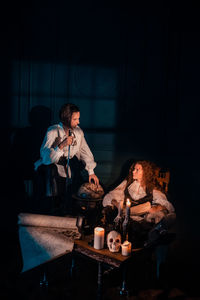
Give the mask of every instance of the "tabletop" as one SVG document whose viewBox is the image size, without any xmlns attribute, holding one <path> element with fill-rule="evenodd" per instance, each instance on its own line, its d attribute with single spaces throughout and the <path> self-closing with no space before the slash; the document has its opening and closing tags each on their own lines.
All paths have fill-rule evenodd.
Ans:
<svg viewBox="0 0 200 300">
<path fill-rule="evenodd" d="M 119 252 L 110 252 L 108 248 L 106 248 L 99 250 L 95 249 L 92 244 L 93 240 L 93 235 L 91 235 L 83 238 L 79 240 L 75 240 L 74 242 L 74 246 L 73 251 L 76 252 L 80 253 L 93 259 L 99 262 L 102 262 L 111 265 L 115 267 L 120 267 L 122 263 L 130 259 L 138 252 L 142 251 L 142 248 L 132 249 L 131 253 L 132 254 L 128 256 L 124 256 Z"/>
</svg>

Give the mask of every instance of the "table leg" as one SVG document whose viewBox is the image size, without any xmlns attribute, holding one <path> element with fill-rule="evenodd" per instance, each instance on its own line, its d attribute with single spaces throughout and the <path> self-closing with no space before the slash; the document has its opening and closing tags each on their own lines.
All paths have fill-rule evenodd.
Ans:
<svg viewBox="0 0 200 300">
<path fill-rule="evenodd" d="M 97 285 L 98 283 L 97 292 L 97 300 L 101 300 L 102 298 L 102 263 L 100 262 L 98 262 L 98 278 Z"/>
<path fill-rule="evenodd" d="M 129 291 L 128 291 L 126 283 L 127 270 L 127 266 L 126 263 L 123 267 L 122 274 L 122 287 L 120 291 L 120 295 L 124 295 L 128 296 L 129 295 Z"/>
<path fill-rule="evenodd" d="M 40 286 L 41 288 L 46 287 L 48 287 L 48 281 L 46 273 L 46 269 L 45 266 L 41 268 L 40 279 Z"/>
<path fill-rule="evenodd" d="M 47 299 L 48 293 L 49 292 L 48 287 L 48 281 L 47 277 L 46 268 L 44 265 L 41 269 L 40 278 L 40 285 L 39 298 L 43 299 Z"/>
<path fill-rule="evenodd" d="M 71 280 L 74 276 L 75 262 L 75 260 L 74 255 L 73 257 L 72 255 L 71 266 L 70 270 L 70 274 Z"/>
</svg>

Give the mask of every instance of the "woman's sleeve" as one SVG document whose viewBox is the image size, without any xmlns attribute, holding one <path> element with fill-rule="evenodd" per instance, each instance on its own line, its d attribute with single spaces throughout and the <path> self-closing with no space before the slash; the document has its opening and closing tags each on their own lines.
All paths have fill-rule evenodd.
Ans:
<svg viewBox="0 0 200 300">
<path fill-rule="evenodd" d="M 59 149 L 59 147 L 58 146 L 54 148 L 53 145 L 57 136 L 57 130 L 51 129 L 49 130 L 48 130 L 43 141 L 42 145 L 40 149 L 40 153 L 42 160 L 43 164 L 48 165 L 54 163 L 58 163 L 58 162 L 60 158 L 64 154 L 63 150 Z"/>
<path fill-rule="evenodd" d="M 160 191 L 154 189 L 153 192 L 153 200 L 152 205 L 154 205 L 158 204 L 165 207 L 168 211 L 170 213 L 174 212 L 175 210 L 173 206 L 167 199 L 166 195 Z"/>
<path fill-rule="evenodd" d="M 107 194 L 104 196 L 103 201 L 103 205 L 104 207 L 109 206 L 113 205 L 111 203 L 112 199 L 114 199 L 118 201 L 116 202 L 124 201 L 124 196 L 125 198 L 124 191 L 126 186 L 127 180 L 123 180 L 125 181 L 122 181 L 120 185 L 118 185 L 115 189 L 111 191 Z"/>
</svg>

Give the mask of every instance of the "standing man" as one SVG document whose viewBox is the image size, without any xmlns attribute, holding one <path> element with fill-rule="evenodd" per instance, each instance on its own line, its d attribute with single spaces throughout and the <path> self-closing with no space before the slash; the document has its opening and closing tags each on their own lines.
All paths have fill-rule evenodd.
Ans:
<svg viewBox="0 0 200 300">
<path fill-rule="evenodd" d="M 82 162 L 89 177 L 89 182 L 93 182 L 97 185 L 99 185 L 99 180 L 94 171 L 96 164 L 94 157 L 85 139 L 82 129 L 78 126 L 80 123 L 80 110 L 76 105 L 69 103 L 62 105 L 59 113 L 60 123 L 50 126 L 47 131 L 40 150 L 41 159 L 35 163 L 35 167 L 36 171 L 40 165 L 44 165 L 53 167 L 51 173 L 52 183 L 54 182 L 53 195 L 58 194 L 65 198 L 69 198 L 62 201 L 67 202 L 68 206 L 71 197 L 71 193 L 76 190 L 77 186 L 75 186 L 77 182 L 77 178 L 81 177 L 76 173 L 80 171 L 78 166 L 80 161 Z M 52 193 L 52 186 L 49 190 L 49 197 Z"/>
</svg>

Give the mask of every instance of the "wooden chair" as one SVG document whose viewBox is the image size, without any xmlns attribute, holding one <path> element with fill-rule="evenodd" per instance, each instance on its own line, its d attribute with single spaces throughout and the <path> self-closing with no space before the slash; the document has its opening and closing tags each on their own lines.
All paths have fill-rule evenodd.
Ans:
<svg viewBox="0 0 200 300">
<path fill-rule="evenodd" d="M 170 174 L 169 170 L 165 170 L 159 167 L 156 170 L 156 179 L 158 183 L 162 188 L 162 190 L 166 193 L 168 193 L 168 188 L 170 180 Z"/>
</svg>

